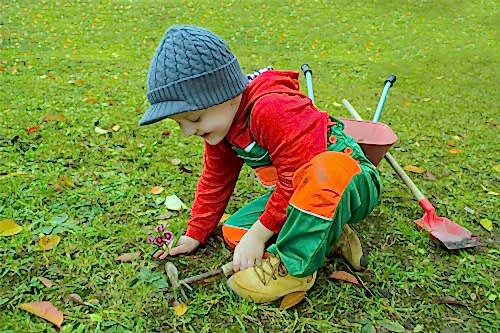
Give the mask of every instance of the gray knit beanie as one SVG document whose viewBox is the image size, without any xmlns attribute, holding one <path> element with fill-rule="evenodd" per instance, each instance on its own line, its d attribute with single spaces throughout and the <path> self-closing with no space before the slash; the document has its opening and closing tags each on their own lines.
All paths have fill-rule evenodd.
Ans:
<svg viewBox="0 0 500 333">
<path fill-rule="evenodd" d="M 236 58 L 222 39 L 208 30 L 194 26 L 178 25 L 169 28 L 153 56 L 147 78 L 147 97 L 151 105 L 140 121 L 138 125 L 147 125 L 161 120 L 172 115 L 184 112 L 198 110 L 222 103 L 235 97 L 241 93 L 248 84 L 248 78 L 242 71 Z"/>
</svg>

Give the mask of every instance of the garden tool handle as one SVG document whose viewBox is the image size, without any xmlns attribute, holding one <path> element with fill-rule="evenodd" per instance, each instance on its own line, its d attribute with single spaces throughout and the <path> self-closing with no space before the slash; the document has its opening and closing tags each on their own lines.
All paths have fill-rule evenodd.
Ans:
<svg viewBox="0 0 500 333">
<path fill-rule="evenodd" d="M 233 273 L 233 262 L 231 261 L 221 267 L 221 270 L 223 274 L 227 277 L 232 275 Z"/>
<path fill-rule="evenodd" d="M 376 110 L 375 114 L 372 121 L 374 122 L 378 122 L 381 116 L 382 110 L 386 99 L 390 88 L 393 86 L 396 81 L 396 76 L 394 75 L 390 75 L 384 82 L 384 88 L 378 104 Z"/>
<path fill-rule="evenodd" d="M 303 72 L 306 79 L 306 81 L 308 96 L 314 104 L 314 95 L 312 83 L 312 71 L 309 65 L 307 64 L 302 64 L 301 67 L 302 72 Z"/>
</svg>

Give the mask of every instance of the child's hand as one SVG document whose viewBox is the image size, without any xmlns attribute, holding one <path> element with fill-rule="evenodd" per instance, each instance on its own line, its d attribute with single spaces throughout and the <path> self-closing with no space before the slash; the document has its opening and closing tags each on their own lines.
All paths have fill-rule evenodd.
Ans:
<svg viewBox="0 0 500 333">
<path fill-rule="evenodd" d="M 273 232 L 262 225 L 260 221 L 257 221 L 247 232 L 241 239 L 235 249 L 235 252 L 233 258 L 233 270 L 236 272 L 256 265 L 260 265 L 263 257 L 265 244 L 273 235 Z"/>
<path fill-rule="evenodd" d="M 156 259 L 164 259 L 168 256 L 174 256 L 185 253 L 189 253 L 193 251 L 200 245 L 199 241 L 188 236 L 183 235 L 180 238 L 176 246 L 168 251 L 159 250 L 152 256 Z"/>
<path fill-rule="evenodd" d="M 237 245 L 233 257 L 233 269 L 235 272 L 249 268 L 255 265 L 259 265 L 262 259 L 264 251 L 265 241 L 253 233 L 247 232 L 241 239 Z"/>
</svg>

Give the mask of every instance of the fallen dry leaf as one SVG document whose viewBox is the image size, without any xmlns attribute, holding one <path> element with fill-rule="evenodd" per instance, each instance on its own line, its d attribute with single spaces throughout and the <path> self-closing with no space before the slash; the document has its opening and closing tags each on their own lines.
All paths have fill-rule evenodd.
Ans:
<svg viewBox="0 0 500 333">
<path fill-rule="evenodd" d="M 425 172 L 425 170 L 419 167 L 411 165 L 406 165 L 405 167 L 404 165 L 404 170 L 414 173 L 421 174 Z"/>
<path fill-rule="evenodd" d="M 94 131 L 96 131 L 94 132 L 100 135 L 107 134 L 108 132 L 108 131 L 99 127 L 95 127 Z"/>
<path fill-rule="evenodd" d="M 62 175 L 56 182 L 57 184 L 61 186 L 71 187 L 75 187 L 75 185 L 71 178 L 67 175 Z"/>
<path fill-rule="evenodd" d="M 179 165 L 181 162 L 181 160 L 177 158 L 173 158 L 175 159 L 171 159 L 170 162 L 174 165 Z"/>
<path fill-rule="evenodd" d="M 5 220 L 0 220 L 0 236 L 11 236 L 16 234 L 22 231 L 23 229 L 24 228 L 16 224 L 13 220 L 9 219 L 3 219 Z"/>
<path fill-rule="evenodd" d="M 435 303 L 442 304 L 448 304 L 453 305 L 466 306 L 465 304 L 458 301 L 453 297 L 451 296 L 443 296 L 445 297 L 440 297 L 435 300 Z"/>
<path fill-rule="evenodd" d="M 299 291 L 291 293 L 283 297 L 279 307 L 280 309 L 285 310 L 290 308 L 301 302 L 305 297 L 306 296 L 306 292 L 302 291 Z"/>
<path fill-rule="evenodd" d="M 121 255 L 116 257 L 115 260 L 123 262 L 131 262 L 141 257 L 141 252 L 136 252 L 134 253 L 125 253 Z"/>
<path fill-rule="evenodd" d="M 69 295 L 68 295 L 67 299 L 71 302 L 75 304 L 82 305 L 84 304 L 83 300 L 80 295 L 76 294 L 77 293 L 73 293 Z"/>
<path fill-rule="evenodd" d="M 48 115 L 44 116 L 43 120 L 44 122 L 57 121 L 63 121 L 65 119 L 64 115 L 60 114 L 58 115 Z"/>
<path fill-rule="evenodd" d="M 183 209 L 187 209 L 187 207 L 175 194 L 166 198 L 164 203 L 167 209 L 171 210 L 175 210 L 178 211 Z"/>
<path fill-rule="evenodd" d="M 447 144 L 450 146 L 455 147 L 456 146 L 456 142 L 455 141 L 450 139 L 451 140 L 448 140 Z"/>
<path fill-rule="evenodd" d="M 96 97 L 91 95 L 87 95 L 89 96 L 86 96 L 84 101 L 89 104 L 96 104 L 98 101 Z"/>
<path fill-rule="evenodd" d="M 50 280 L 44 277 L 38 277 L 38 278 L 45 287 L 50 288 L 53 286 L 53 282 Z"/>
<path fill-rule="evenodd" d="M 38 125 L 34 125 L 34 126 L 27 128 L 26 129 L 26 130 L 28 134 L 32 134 L 36 132 L 40 129 L 40 126 Z"/>
<path fill-rule="evenodd" d="M 53 248 L 60 242 L 61 238 L 57 235 L 49 235 L 47 236 L 42 236 L 38 241 L 36 250 L 46 250 L 44 251 L 50 250 Z"/>
<path fill-rule="evenodd" d="M 178 303 L 180 302 L 175 301 L 173 305 L 175 314 L 178 316 L 182 316 L 186 313 L 187 309 L 187 305 L 183 303 Z"/>
<path fill-rule="evenodd" d="M 172 133 L 168 130 L 164 130 L 166 131 L 162 132 L 162 136 L 166 137 L 170 135 Z"/>
<path fill-rule="evenodd" d="M 63 321 L 63 313 L 58 310 L 55 306 L 53 306 L 51 302 L 45 301 L 40 301 L 36 302 L 32 302 L 19 304 L 18 307 L 33 314 L 46 320 L 54 324 L 59 328 L 60 328 Z"/>
<path fill-rule="evenodd" d="M 121 128 L 120 125 L 115 125 L 110 128 L 115 132 L 116 132 Z"/>
<path fill-rule="evenodd" d="M 162 193 L 164 189 L 163 187 L 159 186 L 155 186 L 151 188 L 150 193 L 157 195 Z"/>
<path fill-rule="evenodd" d="M 330 274 L 329 279 L 330 279 L 338 281 L 343 281 L 351 283 L 357 285 L 359 285 L 359 283 L 355 276 L 347 272 L 343 271 L 334 271 Z"/>
<path fill-rule="evenodd" d="M 453 148 L 448 151 L 453 154 L 458 154 L 464 151 L 461 149 Z"/>
<path fill-rule="evenodd" d="M 485 229 L 490 232 L 492 232 L 493 228 L 493 224 L 491 220 L 487 219 L 481 219 L 480 222 L 481 226 Z"/>
</svg>

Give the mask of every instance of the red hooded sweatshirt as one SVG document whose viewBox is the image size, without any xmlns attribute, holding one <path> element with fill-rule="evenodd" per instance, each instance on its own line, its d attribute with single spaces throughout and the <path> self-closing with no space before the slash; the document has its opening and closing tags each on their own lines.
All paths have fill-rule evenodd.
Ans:
<svg viewBox="0 0 500 333">
<path fill-rule="evenodd" d="M 259 75 L 246 87 L 242 94 L 242 99 L 230 129 L 224 140 L 213 146 L 205 143 L 204 158 L 204 168 L 198 183 L 192 210 L 192 216 L 188 223 L 186 235 L 205 244 L 212 232 L 216 229 L 218 222 L 222 216 L 235 186 L 243 161 L 231 147 L 234 146 L 243 149 L 254 141 L 268 152 L 272 163 L 277 172 L 276 186 L 259 220 L 265 227 L 278 234 L 286 220 L 286 211 L 289 200 L 293 193 L 292 180 L 295 171 L 318 154 L 326 150 L 328 114 L 318 111 L 310 99 L 299 91 L 298 72 L 269 70 Z"/>
</svg>

